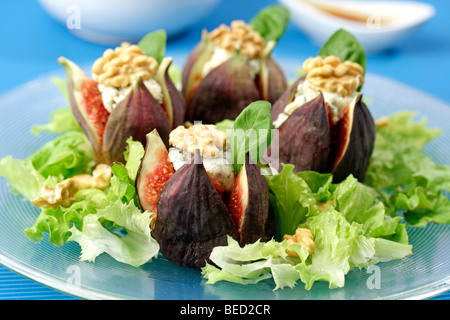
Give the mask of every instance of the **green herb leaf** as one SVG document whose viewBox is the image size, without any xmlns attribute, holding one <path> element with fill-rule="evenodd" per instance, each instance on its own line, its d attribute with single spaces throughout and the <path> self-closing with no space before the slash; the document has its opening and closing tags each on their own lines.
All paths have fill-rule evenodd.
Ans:
<svg viewBox="0 0 450 320">
<path fill-rule="evenodd" d="M 333 55 L 341 59 L 342 62 L 347 60 L 358 63 L 362 66 L 365 71 L 366 67 L 366 58 L 364 49 L 360 42 L 352 34 L 348 32 L 343 29 L 340 29 L 334 33 L 322 47 L 319 52 L 319 56 L 324 57 L 328 56 Z"/>
<path fill-rule="evenodd" d="M 235 120 L 225 119 L 215 124 L 219 130 L 226 132 L 227 129 L 233 129 L 234 121 Z"/>
<path fill-rule="evenodd" d="M 240 171 L 240 169 L 245 162 L 245 157 L 248 152 L 252 161 L 258 162 L 271 142 L 273 125 L 270 110 L 271 112 L 271 105 L 268 101 L 254 101 L 246 107 L 236 119 L 233 124 L 233 129 L 231 130 L 227 129 L 226 131 L 230 144 L 230 148 L 233 159 L 234 168 L 236 173 Z"/>
<path fill-rule="evenodd" d="M 273 40 L 277 41 L 281 38 L 285 31 L 288 25 L 290 17 L 290 13 L 289 10 L 282 6 L 275 5 L 269 6 L 263 9 L 254 17 L 250 23 L 251 27 L 255 30 L 259 32 L 266 42 Z"/>
<path fill-rule="evenodd" d="M 159 65 L 164 58 L 166 47 L 167 35 L 165 30 L 158 30 L 148 34 L 141 39 L 138 43 L 139 48 L 148 56 L 155 58 Z"/>
</svg>

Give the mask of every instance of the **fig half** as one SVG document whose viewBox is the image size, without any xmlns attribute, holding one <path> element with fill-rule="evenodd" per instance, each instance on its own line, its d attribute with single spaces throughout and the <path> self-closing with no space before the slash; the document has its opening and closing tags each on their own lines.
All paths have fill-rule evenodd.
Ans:
<svg viewBox="0 0 450 320">
<path fill-rule="evenodd" d="M 94 153 L 96 163 L 106 163 L 103 151 L 103 139 L 105 127 L 109 117 L 109 113 L 104 107 L 101 96 L 95 81 L 86 77 L 84 73 L 76 64 L 69 60 L 64 58 L 59 58 L 58 62 L 63 65 L 66 71 L 67 77 L 68 94 L 72 111 L 75 117 L 91 143 Z"/>
<path fill-rule="evenodd" d="M 268 45 L 264 53 L 255 60 L 252 65 L 256 62 L 259 66 L 259 71 L 250 70 L 249 57 L 244 55 L 241 51 L 237 50 L 211 70 L 205 74 L 204 68 L 207 63 L 215 59 L 217 44 L 213 43 L 207 32 L 203 32 L 201 41 L 195 47 L 190 54 L 183 69 L 182 80 L 182 92 L 186 102 L 186 120 L 193 122 L 200 121 L 207 123 L 216 123 L 225 119 L 234 120 L 249 103 L 258 100 L 266 100 L 273 103 L 280 97 L 287 88 L 286 79 L 283 71 L 271 55 L 272 46 Z"/>
<path fill-rule="evenodd" d="M 168 141 L 168 139 L 171 128 L 168 118 L 163 108 L 154 98 L 143 83 L 142 79 L 138 79 L 131 89 L 127 97 L 118 103 L 118 105 L 112 111 L 105 129 L 103 148 L 107 164 L 115 161 L 124 162 L 124 157 L 123 153 L 126 147 L 126 141 L 130 136 L 136 141 L 140 141 L 145 147 L 147 134 L 151 129 L 156 129 L 164 141 Z"/>
<path fill-rule="evenodd" d="M 364 181 L 367 169 L 369 165 L 371 155 L 373 151 L 375 138 L 375 124 L 371 114 L 367 107 L 362 101 L 362 94 L 358 94 L 353 101 L 345 111 L 344 116 L 337 124 L 335 130 L 335 139 L 332 143 L 331 148 L 331 158 L 330 170 L 333 174 L 334 181 L 343 181 L 349 174 L 353 174 L 359 181 Z"/>
<path fill-rule="evenodd" d="M 330 150 L 330 131 L 329 110 L 324 101 L 323 95 L 319 94 L 316 98 L 308 102 L 294 111 L 279 128 L 279 139 L 280 143 L 279 150 L 279 163 L 289 163 L 295 165 L 295 171 L 315 171 L 324 173 L 328 171 L 328 166 Z"/>
<path fill-rule="evenodd" d="M 136 141 L 146 144 L 146 134 L 155 128 L 167 146 L 168 144 L 168 137 L 172 128 L 183 123 L 185 112 L 185 104 L 182 95 L 175 87 L 168 74 L 168 69 L 172 61 L 170 58 L 163 59 L 155 79 L 161 87 L 163 94 L 163 100 L 161 104 L 153 97 L 141 78 L 134 82 L 126 95 L 110 113 L 105 109 L 97 82 L 86 77 L 83 71 L 74 62 L 62 57 L 57 61 L 64 66 L 67 76 L 67 82 L 70 102 L 73 113 L 92 145 L 97 163 L 111 164 L 116 161 L 123 162 L 127 139 L 131 137 Z"/>
<path fill-rule="evenodd" d="M 264 242 L 269 240 L 275 236 L 275 220 L 269 204 L 269 189 L 267 181 L 261 174 L 260 170 L 256 164 L 250 163 L 248 154 L 247 153 L 245 164 L 241 169 L 237 177 L 229 199 L 228 209 L 239 236 L 239 242 L 241 246 L 260 240 Z"/>
<path fill-rule="evenodd" d="M 152 132 L 148 133 L 146 137 L 147 141 L 144 155 L 137 173 L 136 183 L 137 199 L 142 210 L 151 212 L 157 214 L 157 203 L 161 192 L 165 184 L 172 176 L 175 172 L 173 165 L 169 160 L 169 155 L 165 145 L 155 128 Z"/>
<path fill-rule="evenodd" d="M 192 96 L 192 100 L 188 106 L 187 119 L 192 122 L 200 120 L 206 123 L 216 123 L 224 119 L 235 119 L 249 103 L 260 99 L 260 93 L 251 73 L 250 69 L 245 61 L 243 56 L 236 54 L 233 58 L 223 63 L 209 72 L 206 76 L 199 84 Z"/>
<path fill-rule="evenodd" d="M 169 260 L 181 266 L 198 269 L 205 265 L 213 248 L 217 246 L 226 245 L 228 234 L 236 238 L 236 231 L 225 206 L 215 189 L 202 163 L 201 153 L 197 150 L 194 157 L 189 164 L 182 166 L 165 185 L 158 200 L 158 214 L 153 232 L 154 237 L 159 243 L 162 254 Z"/>
<path fill-rule="evenodd" d="M 279 127 L 279 162 L 294 164 L 294 172 L 305 171 L 316 171 L 322 173 L 332 173 L 334 182 L 340 182 L 351 174 L 360 181 L 364 180 L 374 146 L 375 136 L 375 125 L 369 109 L 362 101 L 362 93 L 357 94 L 349 106 L 345 109 L 342 117 L 338 122 L 334 122 L 328 106 L 321 92 L 319 95 L 294 111 Z M 274 120 L 283 111 L 283 107 L 292 101 L 295 91 L 295 87 L 304 80 L 300 79 L 281 97 L 272 110 L 272 116 Z"/>
</svg>

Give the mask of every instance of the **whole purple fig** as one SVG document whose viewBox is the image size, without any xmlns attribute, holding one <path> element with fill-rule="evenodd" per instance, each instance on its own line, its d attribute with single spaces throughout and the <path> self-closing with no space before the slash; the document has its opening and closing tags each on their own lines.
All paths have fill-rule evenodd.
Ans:
<svg viewBox="0 0 450 320">
<path fill-rule="evenodd" d="M 136 180 L 136 187 L 139 203 L 142 209 L 153 212 L 152 233 L 160 245 L 162 254 L 170 261 L 182 266 L 198 269 L 204 266 L 213 248 L 217 246 L 227 245 L 227 236 L 235 238 L 242 246 L 259 240 L 267 241 L 274 237 L 276 229 L 274 214 L 270 207 L 268 184 L 256 164 L 250 163 L 248 153 L 245 163 L 237 174 L 229 160 L 229 149 L 225 133 L 213 125 L 195 124 L 189 127 L 180 126 L 171 132 L 169 137 L 170 147 L 166 148 L 156 130 L 147 135 L 148 141 Z"/>
<path fill-rule="evenodd" d="M 257 100 L 266 100 L 273 103 L 281 96 L 286 89 L 286 80 L 282 70 L 272 57 L 271 53 L 277 40 L 267 40 L 257 31 L 243 21 L 233 21 L 230 27 L 222 25 L 211 32 L 203 32 L 201 41 L 194 49 L 189 56 L 184 67 L 182 77 L 182 92 L 186 101 L 186 121 L 202 121 L 206 123 L 216 123 L 225 119 L 235 119 L 248 104 Z"/>
<path fill-rule="evenodd" d="M 347 61 L 342 62 L 339 58 L 333 56 L 323 57 L 308 58 L 303 65 L 306 74 L 296 81 L 273 106 L 272 113 L 275 128 L 279 129 L 280 144 L 279 149 L 279 163 L 290 163 L 295 165 L 295 171 L 305 171 L 310 170 L 325 173 L 333 173 L 334 181 L 341 181 L 351 174 L 361 181 L 364 180 L 374 146 L 375 134 L 375 127 L 373 119 L 369 110 L 362 100 L 362 94 L 357 90 L 363 82 L 364 70 L 358 63 Z"/>
<path fill-rule="evenodd" d="M 170 130 L 184 122 L 185 104 L 182 95 L 175 87 L 168 75 L 168 70 L 172 62 L 171 58 L 163 58 L 160 64 L 152 57 L 146 55 L 137 45 L 124 44 L 118 48 L 106 50 L 102 57 L 96 60 L 92 67 L 93 79 L 86 77 L 84 73 L 74 62 L 62 57 L 58 61 L 66 68 L 68 90 L 72 110 L 77 120 L 91 142 L 94 150 L 96 163 L 110 163 L 117 161 L 124 161 L 123 155 L 126 145 L 126 140 L 131 137 L 145 145 L 146 141 L 146 134 L 154 129 L 158 131 L 167 146 Z"/>
</svg>

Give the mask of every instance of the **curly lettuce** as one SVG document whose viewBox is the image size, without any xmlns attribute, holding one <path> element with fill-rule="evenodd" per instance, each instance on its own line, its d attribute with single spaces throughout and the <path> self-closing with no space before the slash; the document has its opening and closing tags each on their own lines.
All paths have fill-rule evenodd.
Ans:
<svg viewBox="0 0 450 320">
<path fill-rule="evenodd" d="M 81 259 L 92 261 L 100 254 L 104 252 L 114 257 L 116 260 L 136 266 L 146 262 L 158 253 L 159 247 L 150 234 L 151 213 L 147 212 L 142 213 L 137 204 L 134 182 L 144 150 L 143 145 L 129 138 L 125 152 L 125 164 L 115 163 L 112 167 L 112 176 L 109 187 L 105 190 L 95 189 L 84 189 L 77 192 L 75 200 L 67 207 L 60 206 L 53 208 L 39 208 L 39 213 L 34 224 L 23 231 L 30 240 L 37 242 L 42 241 L 47 234 L 48 241 L 55 246 L 61 246 L 70 241 L 75 241 L 80 244 L 82 252 Z M 49 123 L 33 127 L 32 132 L 38 134 L 43 131 L 59 134 L 26 159 L 22 160 L 7 156 L 0 161 L 0 175 L 5 177 L 13 192 L 31 201 L 39 197 L 43 186 L 53 187 L 56 183 L 79 174 L 91 173 L 95 164 L 91 145 L 68 108 L 61 108 L 54 112 Z M 119 228 L 123 234 L 118 233 Z"/>
<path fill-rule="evenodd" d="M 404 217 L 408 224 L 418 227 L 423 227 L 431 223 L 450 223 L 450 203 L 447 195 L 450 190 L 450 166 L 437 164 L 433 160 L 424 150 L 425 146 L 442 134 L 441 130 L 428 127 L 425 118 L 418 121 L 413 120 L 417 113 L 405 111 L 397 113 L 387 118 L 383 125 L 377 126 L 375 146 L 365 184 L 371 187 L 378 192 L 379 196 L 390 209 L 392 213 L 402 212 Z"/>
<path fill-rule="evenodd" d="M 208 283 L 220 281 L 229 281 L 246 284 L 255 283 L 268 278 L 273 278 L 275 285 L 274 290 L 293 286 L 300 282 L 304 283 L 306 289 L 310 289 L 316 281 L 325 281 L 329 283 L 330 288 L 341 287 L 345 285 L 345 277 L 353 268 L 364 268 L 380 262 L 403 258 L 411 253 L 412 247 L 408 242 L 406 230 L 399 217 L 392 217 L 387 213 L 383 204 L 377 197 L 375 192 L 351 176 L 339 184 L 332 184 L 332 175 L 313 172 L 293 173 L 293 165 L 283 164 L 283 169 L 280 174 L 266 177 L 269 184 L 271 200 L 279 226 L 277 238 L 265 243 L 247 245 L 241 248 L 230 239 L 227 246 L 214 248 L 210 258 L 214 265 L 208 264 L 201 270 Z M 316 246 L 315 252 L 311 255 L 299 244 L 297 249 L 299 258 L 287 257 L 285 253 L 287 246 L 285 241 L 279 242 L 283 234 L 293 234 L 298 227 L 307 228 L 312 232 Z"/>
</svg>

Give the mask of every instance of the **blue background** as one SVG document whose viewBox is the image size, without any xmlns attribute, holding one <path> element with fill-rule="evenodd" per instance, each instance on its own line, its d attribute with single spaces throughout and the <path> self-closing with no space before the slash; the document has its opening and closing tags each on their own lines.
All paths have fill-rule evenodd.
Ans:
<svg viewBox="0 0 450 320">
<path fill-rule="evenodd" d="M 58 23 L 48 16 L 35 1 L 22 1 L 2 0 L 0 10 L 0 95 L 31 80 L 61 68 L 55 60 L 60 56 L 64 56 L 81 65 L 91 64 L 97 57 L 101 56 L 107 47 L 83 41 L 70 34 L 65 26 Z M 450 89 L 449 85 L 450 69 L 450 0 L 426 0 L 436 7 L 436 15 L 414 37 L 405 42 L 398 44 L 395 48 L 367 57 L 368 72 L 381 75 L 404 83 L 435 96 L 450 103 Z M 200 39 L 201 30 L 205 28 L 211 30 L 221 23 L 229 24 L 233 20 L 240 19 L 248 21 L 262 8 L 277 2 L 270 0 L 223 0 L 210 15 L 181 35 L 168 41 L 166 55 L 170 55 L 189 51 Z M 0 299 L 75 299 L 75 298 L 43 286 L 0 266 Z M 311 43 L 294 25 L 290 24 L 286 33 L 275 48 L 274 55 L 291 59 L 298 59 L 300 65 L 305 58 L 317 54 L 319 47 Z M 432 299 L 449 300 L 450 294 L 446 293 Z"/>
</svg>

